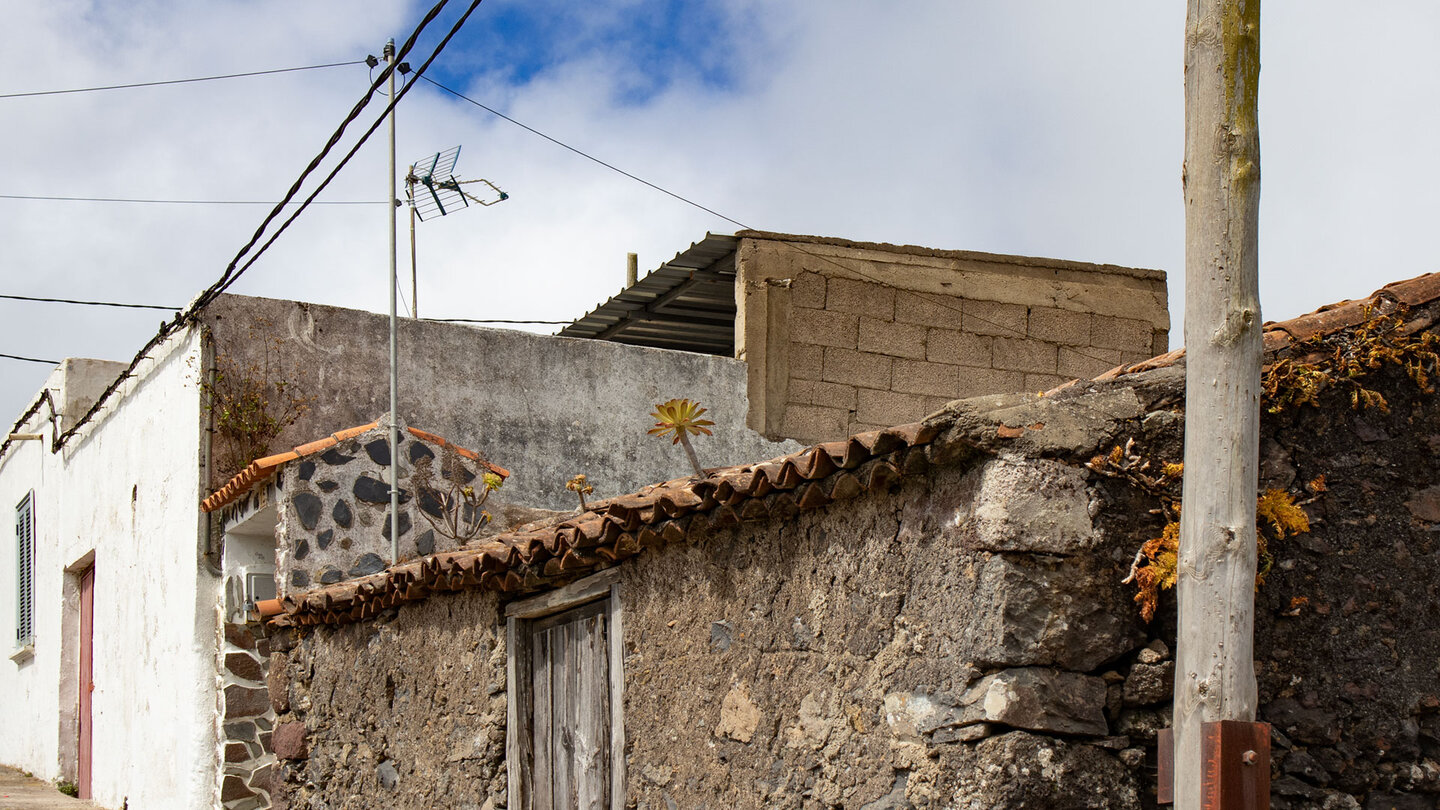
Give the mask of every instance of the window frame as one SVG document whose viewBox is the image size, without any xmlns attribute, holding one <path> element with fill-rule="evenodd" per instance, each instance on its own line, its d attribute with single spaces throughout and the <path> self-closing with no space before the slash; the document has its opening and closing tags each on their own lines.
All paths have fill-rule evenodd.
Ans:
<svg viewBox="0 0 1440 810">
<path fill-rule="evenodd" d="M 507 721 L 506 752 L 508 800 L 514 810 L 531 810 L 533 774 L 533 710 L 529 704 L 532 679 L 530 633 L 532 623 L 591 603 L 606 602 L 608 621 L 606 640 L 609 672 L 610 734 L 609 748 L 610 808 L 617 810 L 625 807 L 626 791 L 623 712 L 624 672 L 623 624 L 618 569 L 612 568 L 534 597 L 510 603 L 505 609 L 507 652 Z"/>
<path fill-rule="evenodd" d="M 32 489 L 17 505 L 15 526 L 17 570 L 16 589 L 16 626 L 15 646 L 18 652 L 32 651 L 35 641 L 35 594 L 36 548 L 34 510 L 35 495 Z"/>
</svg>

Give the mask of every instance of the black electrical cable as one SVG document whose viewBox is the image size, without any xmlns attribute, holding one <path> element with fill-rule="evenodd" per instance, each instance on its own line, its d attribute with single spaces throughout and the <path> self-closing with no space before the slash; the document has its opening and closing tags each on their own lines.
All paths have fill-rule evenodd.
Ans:
<svg viewBox="0 0 1440 810">
<path fill-rule="evenodd" d="M 59 95 L 180 84 L 295 72 L 365 64 L 365 59 L 352 61 L 248 72 L 202 77 L 80 88 L 57 90 L 24 92 L 0 94 L 0 99 Z"/>
<path fill-rule="evenodd" d="M 0 294 L 0 299 L 30 302 L 53 303 L 108 307 L 143 309 L 169 311 L 178 311 L 182 308 L 157 305 L 108 302 L 53 298 Z"/>
<path fill-rule="evenodd" d="M 4 358 L 13 360 L 52 365 L 59 365 L 58 361 L 40 359 L 3 353 L 0 353 L 0 358 Z"/>
<path fill-rule="evenodd" d="M 167 204 L 196 205 L 276 205 L 275 201 L 259 200 L 198 200 L 80 197 L 0 194 L 0 199 L 43 201 Z M 385 200 L 363 201 L 315 201 L 314 205 L 385 205 Z M 284 203 L 292 206 L 300 203 Z"/>
<path fill-rule="evenodd" d="M 420 77 L 437 87 L 492 114 L 591 161 L 680 201 L 733 224 L 743 229 L 750 229 L 747 225 L 703 205 L 641 178 L 531 127 L 428 77 Z"/>
<path fill-rule="evenodd" d="M 353 122 L 413 46 L 420 35 L 450 1 L 440 0 L 427 14 L 412 32 L 392 63 L 388 64 L 332 135 L 319 155 L 314 158 L 253 235 L 232 260 L 221 277 L 172 320 L 162 324 L 160 329 L 131 360 L 126 370 L 109 385 L 82 416 L 54 441 L 53 446 L 57 449 L 92 419 L 108 399 L 131 374 L 145 356 L 168 337 L 197 318 L 198 314 L 237 277 L 236 266 L 244 255 L 258 242 L 265 229 L 295 195 L 302 184 L 334 147 L 349 124 Z M 320 192 L 361 147 L 413 84 L 409 83 L 392 99 L 385 111 L 322 184 L 280 228 L 280 233 L 303 212 Z M 439 55 L 474 10 L 484 0 L 473 0 L 471 5 L 422 66 L 420 73 Z M 278 237 L 278 231 L 239 272 L 243 273 Z M 10 445 L 8 441 L 0 445 L 0 458 Z"/>
</svg>

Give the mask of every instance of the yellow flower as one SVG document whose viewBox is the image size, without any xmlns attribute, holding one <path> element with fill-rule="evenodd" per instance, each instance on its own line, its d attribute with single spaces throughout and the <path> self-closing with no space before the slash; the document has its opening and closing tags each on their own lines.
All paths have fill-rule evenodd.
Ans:
<svg viewBox="0 0 1440 810">
<path fill-rule="evenodd" d="M 483 483 L 487 491 L 492 491 L 497 490 L 503 486 L 503 480 L 499 475 L 492 472 L 485 472 L 482 477 Z"/>
<path fill-rule="evenodd" d="M 708 410 L 700 406 L 698 402 L 687 399 L 673 399 L 656 405 L 656 410 L 650 415 L 656 419 L 656 426 L 648 431 L 649 435 L 663 436 L 674 433 L 672 444 L 678 444 L 686 434 L 693 435 L 705 434 L 714 435 L 707 427 L 715 425 L 714 421 L 698 418 Z"/>
</svg>

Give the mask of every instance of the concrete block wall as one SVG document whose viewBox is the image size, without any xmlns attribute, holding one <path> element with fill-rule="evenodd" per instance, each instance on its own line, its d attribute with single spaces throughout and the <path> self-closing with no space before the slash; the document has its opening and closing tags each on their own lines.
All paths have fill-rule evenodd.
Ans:
<svg viewBox="0 0 1440 810">
<path fill-rule="evenodd" d="M 750 427 L 768 436 L 816 442 L 921 419 L 953 399 L 993 393 L 1046 390 L 1072 379 L 1093 377 L 1119 364 L 1145 359 L 1167 350 L 1169 323 L 1164 272 L 1084 263 L 747 232 L 742 232 L 737 254 L 737 356 L 749 363 Z"/>
</svg>

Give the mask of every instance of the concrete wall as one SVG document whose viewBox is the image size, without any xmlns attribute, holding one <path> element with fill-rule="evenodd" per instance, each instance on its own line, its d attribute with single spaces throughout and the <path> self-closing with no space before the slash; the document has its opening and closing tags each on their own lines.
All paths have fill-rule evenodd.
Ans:
<svg viewBox="0 0 1440 810">
<path fill-rule="evenodd" d="M 599 498 L 632 491 L 645 484 L 686 475 L 689 468 L 681 448 L 646 435 L 654 404 L 679 396 L 701 401 L 717 424 L 713 435 L 696 443 L 703 465 L 718 466 L 767 458 L 794 450 L 798 445 L 768 441 L 745 427 L 745 365 L 727 358 L 444 323 L 403 320 L 400 335 L 401 386 L 400 418 L 407 424 L 476 451 L 514 473 L 502 493 L 508 503 L 550 509 L 573 509 L 579 502 L 564 486 L 576 473 L 586 473 Z M 388 319 L 371 313 L 268 299 L 224 296 L 205 314 L 220 355 L 255 356 L 268 340 L 279 340 L 282 372 L 316 397 L 307 415 L 276 441 L 276 448 L 288 448 L 376 419 L 388 411 Z"/>
<path fill-rule="evenodd" d="M 202 492 L 201 413 L 195 380 L 201 349 L 198 333 L 186 331 L 155 351 L 86 430 L 57 455 L 30 442 L 0 460 L 0 497 L 13 506 L 19 492 L 33 487 L 37 496 L 37 629 L 34 660 L 0 666 L 0 693 L 23 696 L 6 717 L 0 739 L 0 760 L 48 778 L 75 778 L 78 570 L 93 562 L 95 570 L 93 793 L 101 805 L 164 808 L 209 807 L 214 793 L 215 648 L 217 580 L 197 565 L 200 532 L 194 504 Z M 72 363 L 66 370 L 77 390 L 91 397 L 114 377 L 113 364 L 83 370 Z M 13 605 L 13 551 L 5 553 L 7 605 Z M 6 610 L 4 624 L 13 639 L 13 610 Z M 61 408 L 67 415 L 85 410 L 78 403 Z"/>
<path fill-rule="evenodd" d="M 918 420 L 950 400 L 992 393 L 1047 390 L 1072 378 L 1089 378 L 1121 363 L 1145 359 L 1167 350 L 1169 321 L 1163 272 L 1043 259 L 743 232 L 737 255 L 737 356 L 749 363 L 750 425 L 766 435 L 791 437 L 808 443 Z"/>
</svg>

